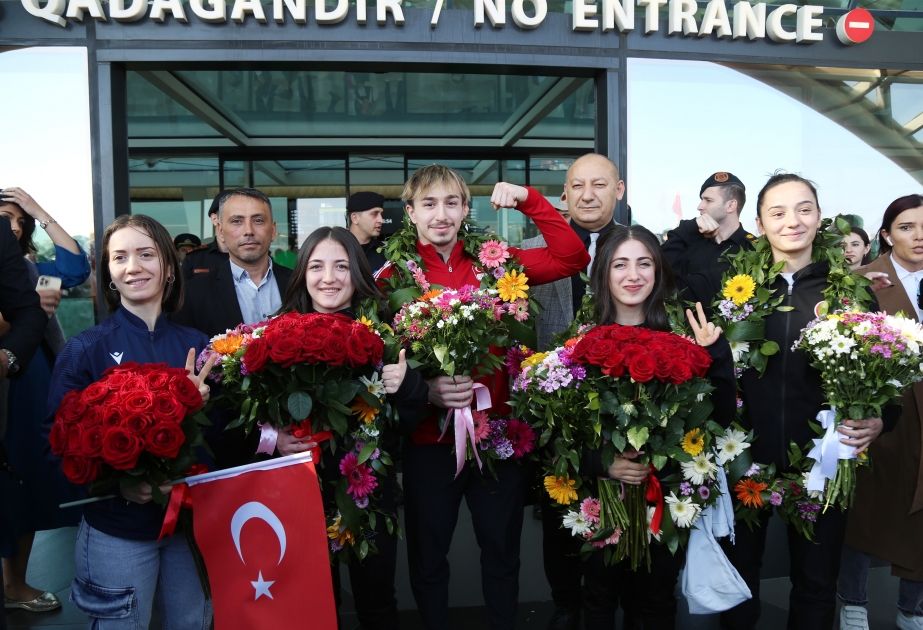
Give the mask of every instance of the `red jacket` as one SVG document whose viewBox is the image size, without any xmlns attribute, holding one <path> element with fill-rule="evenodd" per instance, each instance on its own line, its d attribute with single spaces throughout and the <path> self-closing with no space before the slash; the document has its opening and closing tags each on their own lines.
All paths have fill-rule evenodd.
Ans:
<svg viewBox="0 0 923 630">
<path fill-rule="evenodd" d="M 542 195 L 533 189 L 527 188 L 529 192 L 527 200 L 517 209 L 534 221 L 549 247 L 525 250 L 511 247 L 510 252 L 524 267 L 530 286 L 550 283 L 576 274 L 589 265 L 590 257 L 584 244 L 558 212 Z M 426 278 L 430 283 L 456 289 L 466 285 L 481 286 L 475 271 L 476 261 L 466 254 L 462 246 L 454 246 L 447 265 L 431 245 L 425 245 L 417 241 L 417 248 L 426 269 Z M 490 391 L 492 404 L 490 412 L 509 418 L 510 408 L 509 376 L 505 367 L 488 376 L 477 379 L 478 383 L 484 384 Z M 411 436 L 415 445 L 440 443 L 436 411 L 433 406 L 433 413 L 423 420 Z M 378 275 L 381 280 L 393 275 L 393 268 L 388 264 Z M 441 443 L 452 443 L 454 438 L 452 432 L 448 432 Z M 496 348 L 494 352 L 499 355 L 504 354 L 504 349 Z"/>
</svg>

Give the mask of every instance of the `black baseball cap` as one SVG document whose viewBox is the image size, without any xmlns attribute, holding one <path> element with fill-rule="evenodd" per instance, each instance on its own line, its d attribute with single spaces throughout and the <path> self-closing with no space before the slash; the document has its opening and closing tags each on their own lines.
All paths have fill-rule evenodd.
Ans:
<svg viewBox="0 0 923 630">
<path fill-rule="evenodd" d="M 728 172 L 716 172 L 707 179 L 703 184 L 700 190 L 700 197 L 707 188 L 719 186 L 737 185 L 745 190 L 745 187 L 742 181 L 734 175 Z"/>
</svg>

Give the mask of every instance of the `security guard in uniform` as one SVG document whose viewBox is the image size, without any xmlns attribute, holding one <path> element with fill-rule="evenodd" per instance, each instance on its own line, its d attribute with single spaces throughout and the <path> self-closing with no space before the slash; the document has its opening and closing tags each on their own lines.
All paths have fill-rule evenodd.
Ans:
<svg viewBox="0 0 923 630">
<path fill-rule="evenodd" d="M 192 250 L 187 253 L 181 264 L 184 279 L 188 281 L 195 276 L 202 273 L 214 273 L 221 264 L 226 262 L 229 258 L 227 251 L 217 237 L 210 243 Z M 219 206 L 221 201 L 229 191 L 221 190 L 215 197 L 208 211 L 208 215 L 213 224 L 216 225 Z"/>
<path fill-rule="evenodd" d="M 744 185 L 740 179 L 728 172 L 716 172 L 705 181 L 700 190 L 699 218 L 681 221 L 677 227 L 669 232 L 661 248 L 676 275 L 685 276 L 716 267 L 727 269 L 730 265 L 723 259 L 724 255 L 737 253 L 743 247 L 752 247 L 756 237 L 745 230 L 740 222 L 740 215 L 746 200 Z"/>
</svg>

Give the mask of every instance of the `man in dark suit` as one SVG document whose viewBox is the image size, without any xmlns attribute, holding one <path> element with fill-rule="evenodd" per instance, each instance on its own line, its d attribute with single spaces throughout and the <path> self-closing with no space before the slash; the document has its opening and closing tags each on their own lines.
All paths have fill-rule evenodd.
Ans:
<svg viewBox="0 0 923 630">
<path fill-rule="evenodd" d="M 223 244 L 217 235 L 211 243 L 196 248 L 188 252 L 180 265 L 186 282 L 190 280 L 196 275 L 213 273 L 228 260 L 227 248 Z M 208 211 L 209 218 L 217 231 L 218 228 L 218 209 L 222 200 L 232 191 L 222 190 L 215 197 Z"/>
<path fill-rule="evenodd" d="M 265 320 L 279 309 L 291 276 L 291 270 L 272 263 L 268 251 L 276 236 L 276 228 L 269 199 L 260 191 L 249 188 L 241 188 L 229 192 L 222 198 L 217 215 L 218 237 L 227 245 L 229 258 L 213 272 L 196 274 L 187 282 L 183 308 L 172 317 L 176 323 L 197 329 L 212 337 L 244 323 L 251 324 Z"/>
</svg>

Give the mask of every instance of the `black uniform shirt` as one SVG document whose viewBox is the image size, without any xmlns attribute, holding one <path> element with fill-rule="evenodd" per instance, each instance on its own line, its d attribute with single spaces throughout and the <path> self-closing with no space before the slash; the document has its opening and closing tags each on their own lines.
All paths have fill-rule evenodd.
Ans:
<svg viewBox="0 0 923 630">
<path fill-rule="evenodd" d="M 229 254 L 221 251 L 218 247 L 217 240 L 209 244 L 195 249 L 188 253 L 181 264 L 184 279 L 189 280 L 196 275 L 202 273 L 214 273 L 222 263 L 226 263 L 229 258 Z"/>
<path fill-rule="evenodd" d="M 576 316 L 582 304 L 582 300 L 586 290 L 586 286 L 579 272 L 571 276 L 572 290 L 572 299 L 573 311 L 572 316 Z M 584 248 L 588 251 L 591 243 L 591 232 L 571 220 L 569 223 L 571 227 L 584 244 Z M 601 238 L 606 233 L 617 224 L 614 220 L 602 228 L 598 233 Z"/>
<path fill-rule="evenodd" d="M 721 259 L 725 253 L 735 254 L 743 247 L 751 247 L 756 237 L 745 230 L 742 225 L 726 240 L 718 243 L 712 238 L 705 238 L 700 231 L 695 220 L 683 220 L 675 229 L 670 231 L 666 240 L 662 246 L 662 250 L 676 275 L 683 276 L 701 272 L 717 267 L 724 271 L 730 266 Z"/>
<path fill-rule="evenodd" d="M 383 242 L 376 239 L 371 239 L 367 244 L 361 245 L 371 268 L 373 274 L 382 268 L 386 263 L 386 259 L 383 253 L 378 252 L 377 249 L 383 246 Z"/>
</svg>

